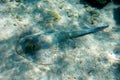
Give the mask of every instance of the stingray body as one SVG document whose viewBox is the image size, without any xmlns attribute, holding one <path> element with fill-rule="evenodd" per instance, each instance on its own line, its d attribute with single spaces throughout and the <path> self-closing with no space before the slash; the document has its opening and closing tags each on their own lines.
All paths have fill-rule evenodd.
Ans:
<svg viewBox="0 0 120 80">
<path fill-rule="evenodd" d="M 58 32 L 60 31 L 50 32 L 42 33 L 44 34 L 38 33 L 34 34 L 23 37 L 17 42 L 16 49 L 17 53 L 19 54 L 23 53 L 28 54 L 32 54 L 41 49 L 47 49 L 51 47 L 53 45 L 57 43 L 63 42 L 64 41 L 68 39 L 72 39 L 75 38 L 89 34 L 97 32 L 102 30 L 108 27 L 108 25 L 105 26 L 97 27 L 85 30 L 74 31 L 68 32 L 62 31 Z"/>
</svg>

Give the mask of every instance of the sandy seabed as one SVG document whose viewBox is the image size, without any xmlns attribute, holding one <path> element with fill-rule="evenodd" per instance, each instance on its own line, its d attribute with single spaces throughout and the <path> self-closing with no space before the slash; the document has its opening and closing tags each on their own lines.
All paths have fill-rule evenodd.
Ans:
<svg viewBox="0 0 120 80">
<path fill-rule="evenodd" d="M 112 2 L 108 3 L 104 8 L 100 9 L 95 8 L 83 3 L 82 4 L 82 0 L 23 0 L 9 1 L 9 0 L 5 2 L 0 1 L 0 80 L 120 80 L 120 27 L 119 29 L 120 23 L 118 14 L 120 13 L 119 5 L 112 4 L 114 3 Z M 48 49 L 40 50 L 37 55 L 39 57 L 38 59 L 34 58 L 32 58 L 32 60 L 17 54 L 16 50 L 15 49 L 17 41 L 21 35 L 22 34 L 31 32 L 32 33 L 41 33 L 49 31 L 66 31 L 81 30 L 96 27 L 106 25 L 104 24 L 109 24 L 109 27 L 102 31 L 92 34 L 80 37 L 64 42 L 59 45 L 55 45 L 52 47 Z"/>
</svg>

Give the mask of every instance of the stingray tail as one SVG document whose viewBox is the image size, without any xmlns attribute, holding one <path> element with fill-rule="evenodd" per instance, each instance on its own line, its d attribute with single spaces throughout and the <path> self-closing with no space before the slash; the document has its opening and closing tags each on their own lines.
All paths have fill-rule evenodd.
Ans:
<svg viewBox="0 0 120 80">
<path fill-rule="evenodd" d="M 100 31 L 108 27 L 110 25 L 106 25 L 104 26 L 93 28 L 86 30 L 77 31 L 73 31 L 69 33 L 69 38 L 76 38 L 80 36 L 82 36 L 93 33 Z"/>
</svg>

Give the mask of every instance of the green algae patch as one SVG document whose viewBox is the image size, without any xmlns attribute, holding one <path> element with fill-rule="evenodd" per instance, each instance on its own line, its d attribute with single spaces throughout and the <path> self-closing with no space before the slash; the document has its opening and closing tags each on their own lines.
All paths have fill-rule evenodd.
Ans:
<svg viewBox="0 0 120 80">
<path fill-rule="evenodd" d="M 54 17 L 54 19 L 57 23 L 61 18 L 60 14 L 56 11 L 55 10 L 52 10 L 48 11 L 48 13 L 49 14 Z"/>
</svg>

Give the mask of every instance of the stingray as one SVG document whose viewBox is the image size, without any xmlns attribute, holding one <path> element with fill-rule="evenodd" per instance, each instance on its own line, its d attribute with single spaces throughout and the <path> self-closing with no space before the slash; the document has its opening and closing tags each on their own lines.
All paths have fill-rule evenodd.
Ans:
<svg viewBox="0 0 120 80">
<path fill-rule="evenodd" d="M 47 49 L 54 45 L 58 43 L 60 44 L 60 43 L 65 41 L 69 39 L 72 39 L 86 35 L 100 31 L 101 31 L 108 27 L 110 25 L 104 25 L 106 26 L 102 26 L 88 29 L 75 31 L 65 32 L 67 31 L 56 31 L 41 33 L 36 33 L 28 35 L 25 36 L 20 38 L 19 41 L 18 40 L 15 48 L 17 53 L 20 55 L 24 53 L 24 55 L 26 54 L 30 55 L 34 55 L 36 51 L 37 51 L 41 49 Z"/>
</svg>

